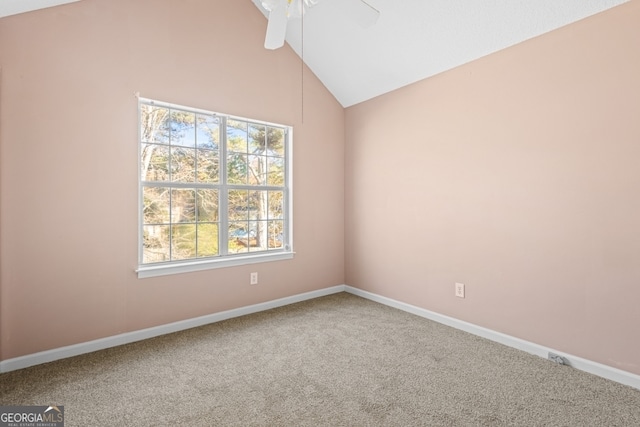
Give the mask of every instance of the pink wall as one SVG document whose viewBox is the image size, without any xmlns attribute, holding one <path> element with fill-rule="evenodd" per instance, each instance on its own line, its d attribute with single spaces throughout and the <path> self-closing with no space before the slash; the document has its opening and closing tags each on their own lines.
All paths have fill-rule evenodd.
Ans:
<svg viewBox="0 0 640 427">
<path fill-rule="evenodd" d="M 301 60 L 287 47 L 273 52 L 263 49 L 266 20 L 250 1 L 204 0 L 84 0 L 77 3 L 0 19 L 1 98 L 0 103 L 0 359 L 4 360 L 36 352 L 261 302 L 344 283 L 344 110 L 307 69 L 304 81 L 304 123 L 301 119 Z M 293 260 L 139 280 L 134 272 L 137 262 L 137 101 L 133 93 L 149 98 L 294 126 L 294 243 L 297 254 Z M 249 272 L 259 271 L 260 285 L 249 286 Z"/>
<path fill-rule="evenodd" d="M 346 110 L 346 278 L 347 284 L 594 361 L 640 375 L 640 343 L 638 339 L 640 285 L 640 1 L 632 1 L 614 9 Z M 454 298 L 454 282 L 466 284 L 467 298 Z"/>
<path fill-rule="evenodd" d="M 636 300 L 640 299 L 640 177 L 637 160 L 640 156 L 640 49 L 640 2 L 633 1 L 583 21 L 365 103 L 344 110 L 309 71 L 305 76 L 305 121 L 301 121 L 300 61 L 288 47 L 271 53 L 262 48 L 266 20 L 249 1 L 197 0 L 84 0 L 78 3 L 0 19 L 0 360 L 216 312 L 339 284 L 348 284 L 640 375 L 640 343 L 635 339 L 640 318 Z M 295 260 L 138 280 L 134 272 L 137 262 L 136 92 L 145 97 L 294 126 Z M 454 281 L 467 284 L 467 299 L 453 297 Z M 249 271 L 260 272 L 260 286 L 248 286 Z"/>
</svg>

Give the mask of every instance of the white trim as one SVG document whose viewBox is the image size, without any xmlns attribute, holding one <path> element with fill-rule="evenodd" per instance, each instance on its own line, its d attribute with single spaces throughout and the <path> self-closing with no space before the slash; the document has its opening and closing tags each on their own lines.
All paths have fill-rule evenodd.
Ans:
<svg viewBox="0 0 640 427">
<path fill-rule="evenodd" d="M 82 343 L 0 361 L 0 373 L 7 372 L 117 346 L 225 320 L 341 292 L 345 292 L 425 318 L 508 346 L 547 359 L 549 351 L 567 359 L 572 367 L 608 379 L 640 390 L 640 375 L 635 374 L 565 353 L 450 317 L 353 287 L 346 285 L 338 285 L 331 287 L 257 304 L 145 329 Z"/>
<path fill-rule="evenodd" d="M 575 368 L 640 390 L 640 375 L 635 374 L 559 351 L 479 326 L 434 312 L 415 306 L 353 287 L 345 285 L 345 292 L 413 314 L 502 344 L 547 359 L 550 351 L 569 360 L 569 365 Z"/>
<path fill-rule="evenodd" d="M 345 291 L 344 284 L 331 287 L 248 306 L 163 325 L 126 333 L 82 343 L 0 361 L 0 373 L 12 371 L 104 349 L 155 337 L 246 315 L 268 310 L 279 307 Z"/>
<path fill-rule="evenodd" d="M 139 279 L 175 274 L 193 272 L 218 268 L 223 268 L 243 265 L 266 262 L 287 260 L 294 258 L 294 252 L 279 252 L 256 253 L 245 256 L 227 256 L 215 259 L 197 260 L 182 262 L 174 262 L 163 264 L 148 264 L 139 266 L 136 272 Z"/>
<path fill-rule="evenodd" d="M 254 122 L 253 123 L 274 127 L 287 128 L 292 128 L 292 126 L 251 118 L 224 113 L 216 112 L 211 110 L 174 103 L 143 97 L 136 93 L 136 97 L 140 103 L 142 103 L 165 108 L 181 110 L 185 112 L 194 112 L 198 114 L 209 115 L 220 117 L 226 117 L 233 120 Z M 80 1 L 78 0 L 65 0 L 68 1 Z"/>
</svg>

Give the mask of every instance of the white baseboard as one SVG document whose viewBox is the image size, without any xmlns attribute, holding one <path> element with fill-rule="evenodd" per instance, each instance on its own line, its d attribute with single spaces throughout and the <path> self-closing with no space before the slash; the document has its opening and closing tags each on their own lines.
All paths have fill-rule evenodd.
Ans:
<svg viewBox="0 0 640 427">
<path fill-rule="evenodd" d="M 572 367 L 640 390 L 640 375 L 635 374 L 565 353 L 482 327 L 418 307 L 346 285 L 343 290 L 349 293 L 429 319 L 442 324 L 515 348 L 544 358 L 548 358 L 549 351 L 567 359 Z"/>
<path fill-rule="evenodd" d="M 32 366 L 138 341 L 250 314 L 341 292 L 346 292 L 461 330 L 546 359 L 550 351 L 567 359 L 572 367 L 640 390 L 640 375 L 638 375 L 562 352 L 450 317 L 399 301 L 346 285 L 338 285 L 327 288 L 248 306 L 127 333 L 14 358 L 0 361 L 0 373 L 12 371 Z"/>
<path fill-rule="evenodd" d="M 257 304 L 221 312 L 150 328 L 121 334 L 91 341 L 63 347 L 0 361 L 0 373 L 12 371 L 32 366 L 96 351 L 184 330 L 275 308 L 336 293 L 343 292 L 345 288 L 344 284 L 332 287 L 318 290 Z"/>
</svg>

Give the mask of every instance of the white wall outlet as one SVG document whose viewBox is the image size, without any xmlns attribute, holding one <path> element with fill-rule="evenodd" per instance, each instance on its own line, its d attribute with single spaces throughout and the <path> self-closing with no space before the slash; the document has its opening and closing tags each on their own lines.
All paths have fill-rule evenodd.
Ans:
<svg viewBox="0 0 640 427">
<path fill-rule="evenodd" d="M 465 298 L 465 285 L 461 283 L 455 283 L 455 296 L 461 298 Z"/>
<path fill-rule="evenodd" d="M 252 272 L 250 275 L 250 284 L 253 285 L 257 285 L 258 283 L 258 273 L 256 272 Z"/>
</svg>

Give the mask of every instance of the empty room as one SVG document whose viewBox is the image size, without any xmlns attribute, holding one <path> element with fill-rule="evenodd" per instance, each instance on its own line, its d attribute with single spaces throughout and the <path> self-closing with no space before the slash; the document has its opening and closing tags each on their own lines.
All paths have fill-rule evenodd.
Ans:
<svg viewBox="0 0 640 427">
<path fill-rule="evenodd" d="M 356 425 L 497 426 L 501 425 L 640 426 L 640 0 L 492 2 L 407 0 L 0 0 L 0 426 L 41 417 L 52 425 Z"/>
</svg>

